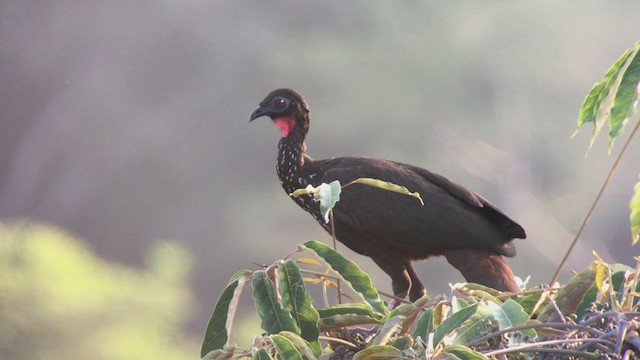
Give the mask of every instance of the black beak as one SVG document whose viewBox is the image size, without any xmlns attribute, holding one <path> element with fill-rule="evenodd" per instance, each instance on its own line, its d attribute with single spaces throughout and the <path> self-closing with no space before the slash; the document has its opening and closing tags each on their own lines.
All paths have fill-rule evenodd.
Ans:
<svg viewBox="0 0 640 360">
<path fill-rule="evenodd" d="M 267 113 L 263 108 L 262 106 L 258 108 L 250 115 L 250 119 L 249 120 L 250 122 L 260 117 L 267 115 Z"/>
</svg>

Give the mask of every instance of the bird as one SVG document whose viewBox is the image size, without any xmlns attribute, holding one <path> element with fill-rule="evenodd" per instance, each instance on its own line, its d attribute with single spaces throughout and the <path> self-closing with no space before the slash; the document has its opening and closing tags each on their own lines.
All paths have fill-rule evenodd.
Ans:
<svg viewBox="0 0 640 360">
<path fill-rule="evenodd" d="M 340 199 L 333 209 L 333 220 L 336 239 L 355 252 L 369 257 L 390 277 L 393 294 L 399 298 L 414 301 L 426 294 L 426 289 L 413 265 L 414 261 L 436 256 L 444 256 L 450 264 L 459 270 L 467 281 L 487 286 L 500 291 L 520 292 L 512 271 L 503 257 L 512 257 L 517 254 L 512 240 L 526 238 L 525 229 L 483 197 L 444 176 L 416 166 L 383 159 L 348 156 L 315 160 L 308 155 L 305 142 L 310 126 L 310 108 L 300 93 L 290 88 L 280 88 L 270 92 L 250 115 L 249 122 L 262 117 L 269 117 L 282 133 L 278 146 L 276 170 L 282 186 L 287 194 L 310 185 L 314 187 L 337 180 L 343 184 L 365 177 L 377 179 L 403 186 L 420 194 L 424 200 L 424 207 L 414 198 L 367 186 L 350 186 L 342 191 Z M 299 206 L 313 216 L 327 232 L 331 232 L 330 224 L 325 221 L 318 204 L 311 196 L 291 197 Z"/>
</svg>

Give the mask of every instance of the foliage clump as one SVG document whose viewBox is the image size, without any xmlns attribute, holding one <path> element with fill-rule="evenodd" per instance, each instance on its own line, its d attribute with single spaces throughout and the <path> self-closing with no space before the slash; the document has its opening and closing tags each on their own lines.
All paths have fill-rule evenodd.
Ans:
<svg viewBox="0 0 640 360">
<path fill-rule="evenodd" d="M 321 242 L 309 241 L 300 246 L 300 250 L 312 255 L 320 261 L 307 257 L 279 260 L 261 270 L 242 270 L 232 278 L 216 306 L 203 343 L 202 356 L 206 359 L 321 359 L 370 359 L 482 359 L 503 354 L 525 358 L 543 354 L 547 358 L 566 358 L 571 356 L 589 359 L 630 357 L 640 353 L 640 339 L 638 335 L 640 290 L 639 269 L 617 264 L 610 265 L 598 258 L 585 270 L 574 275 L 566 285 L 555 288 L 533 287 L 516 294 L 504 293 L 472 283 L 454 284 L 448 296 L 424 297 L 412 303 L 404 302 L 392 309 L 388 308 L 366 274 L 351 261 Z M 263 332 L 247 347 L 243 348 L 227 343 L 241 291 L 250 285 Z M 307 285 L 320 286 L 325 302 L 321 307 L 314 304 L 307 290 Z M 338 302 L 338 294 L 349 302 Z"/>
</svg>

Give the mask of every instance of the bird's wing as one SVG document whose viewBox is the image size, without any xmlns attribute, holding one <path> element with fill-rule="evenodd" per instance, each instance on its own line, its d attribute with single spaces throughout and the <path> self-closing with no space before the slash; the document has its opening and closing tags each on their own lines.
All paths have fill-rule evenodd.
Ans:
<svg viewBox="0 0 640 360">
<path fill-rule="evenodd" d="M 506 233 L 509 237 L 514 238 L 525 239 L 526 235 L 525 230 L 517 223 L 507 215 L 490 202 L 481 196 L 459 184 L 441 175 L 429 171 L 425 169 L 400 163 L 395 163 L 400 166 L 404 166 L 429 181 L 444 189 L 454 196 L 464 201 L 471 206 L 479 209 L 485 218 Z"/>
<path fill-rule="evenodd" d="M 358 234 L 378 243 L 385 243 L 395 249 L 404 247 L 406 251 L 425 250 L 425 254 L 436 253 L 441 249 L 456 248 L 475 248 L 493 251 L 506 255 L 513 256 L 516 251 L 507 242 L 516 237 L 524 237 L 524 230 L 517 224 L 483 198 L 460 185 L 444 177 L 416 167 L 394 162 L 374 159 L 345 157 L 314 161 L 318 174 L 323 174 L 318 181 L 327 183 L 338 179 L 343 185 L 360 177 L 369 177 L 392 182 L 406 187 L 411 191 L 419 191 L 425 201 L 425 205 L 421 207 L 416 199 L 361 185 L 353 185 L 343 191 L 340 201 L 334 210 L 337 219 L 354 234 Z"/>
</svg>

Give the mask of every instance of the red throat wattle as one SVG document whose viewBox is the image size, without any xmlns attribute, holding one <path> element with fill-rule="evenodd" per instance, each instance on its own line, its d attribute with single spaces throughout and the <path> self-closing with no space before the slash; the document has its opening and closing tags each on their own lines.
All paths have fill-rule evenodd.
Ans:
<svg viewBox="0 0 640 360">
<path fill-rule="evenodd" d="M 283 135 L 283 137 L 288 137 L 288 136 L 291 131 L 296 125 L 296 121 L 294 117 L 281 117 L 279 118 L 275 118 L 273 121 L 278 128 L 279 128 Z"/>
</svg>

